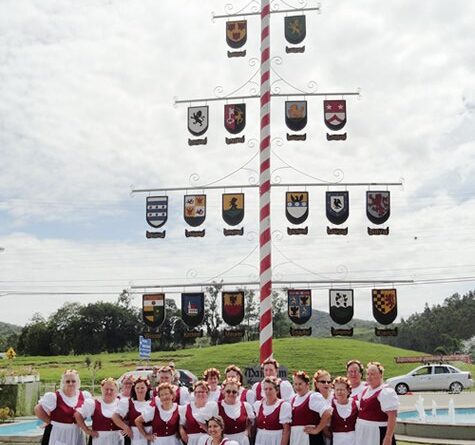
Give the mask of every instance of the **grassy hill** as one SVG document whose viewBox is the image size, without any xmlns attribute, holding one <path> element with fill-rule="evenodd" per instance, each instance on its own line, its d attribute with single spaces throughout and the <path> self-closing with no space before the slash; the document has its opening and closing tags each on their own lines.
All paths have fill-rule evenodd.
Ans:
<svg viewBox="0 0 475 445">
<path fill-rule="evenodd" d="M 354 331 L 354 338 L 367 341 L 372 341 L 379 340 L 374 334 L 374 327 L 377 326 L 375 321 L 364 320 L 353 318 L 351 322 L 346 325 L 338 325 L 334 322 L 332 320 L 329 313 L 317 310 L 312 310 L 312 315 L 310 320 L 305 326 L 312 326 L 312 337 L 331 337 L 331 327 L 346 329 L 353 327 Z"/>
<path fill-rule="evenodd" d="M 398 375 L 408 371 L 415 367 L 413 364 L 396 365 L 393 357 L 402 356 L 421 355 L 417 352 L 405 350 L 381 344 L 369 343 L 353 339 L 335 338 L 286 338 L 273 341 L 274 357 L 291 372 L 300 368 L 312 373 L 321 368 L 329 370 L 333 376 L 343 375 L 345 371 L 345 363 L 352 358 L 356 358 L 365 363 L 371 360 L 377 360 L 383 363 L 386 368 L 386 377 Z M 222 370 L 231 362 L 243 367 L 257 364 L 259 359 L 259 342 L 245 342 L 233 344 L 168 352 L 153 352 L 151 364 L 163 364 L 173 359 L 177 367 L 188 369 L 200 377 L 205 368 L 212 366 Z M 58 382 L 63 371 L 68 368 L 74 368 L 79 371 L 84 385 L 90 384 L 91 374 L 85 364 L 85 356 L 54 356 L 50 357 L 17 357 L 9 366 L 4 359 L 0 363 L 0 373 L 11 365 L 15 369 L 31 366 L 39 371 L 42 381 L 51 382 Z M 96 381 L 109 376 L 116 377 L 140 364 L 137 351 L 124 353 L 88 355 L 92 362 L 101 360 L 102 368 L 97 371 Z M 459 367 L 475 372 L 475 365 L 461 365 Z"/>
</svg>

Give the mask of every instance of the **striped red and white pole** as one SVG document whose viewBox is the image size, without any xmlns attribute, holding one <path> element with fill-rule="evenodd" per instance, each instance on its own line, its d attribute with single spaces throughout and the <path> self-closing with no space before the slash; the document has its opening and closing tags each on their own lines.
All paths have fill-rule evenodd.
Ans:
<svg viewBox="0 0 475 445">
<path fill-rule="evenodd" d="M 260 262 L 260 362 L 272 357 L 272 338 L 273 334 L 272 323 L 272 280 L 271 257 L 271 235 L 270 202 L 271 189 L 270 182 L 270 156 L 270 79 L 270 0 L 261 0 L 261 77 L 260 100 L 260 178 L 260 197 L 259 242 L 260 252 L 259 256 Z"/>
</svg>

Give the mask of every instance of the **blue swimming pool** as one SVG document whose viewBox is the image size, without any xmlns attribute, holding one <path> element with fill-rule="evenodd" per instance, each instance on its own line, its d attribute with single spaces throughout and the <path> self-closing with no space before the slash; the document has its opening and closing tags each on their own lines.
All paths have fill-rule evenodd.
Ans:
<svg viewBox="0 0 475 445">
<path fill-rule="evenodd" d="M 0 425 L 0 436 L 38 436 L 43 435 L 44 428 L 40 428 L 44 423 L 40 420 L 27 420 L 25 421 L 20 421 L 10 424 Z"/>
<path fill-rule="evenodd" d="M 455 424 L 475 424 L 475 408 L 455 408 Z M 425 423 L 433 423 L 450 424 L 451 420 L 448 413 L 448 409 L 437 409 L 435 418 L 432 415 L 432 409 L 425 409 L 426 418 Z M 398 420 L 407 421 L 419 421 L 419 415 L 417 411 L 409 411 L 405 412 L 398 413 Z"/>
</svg>

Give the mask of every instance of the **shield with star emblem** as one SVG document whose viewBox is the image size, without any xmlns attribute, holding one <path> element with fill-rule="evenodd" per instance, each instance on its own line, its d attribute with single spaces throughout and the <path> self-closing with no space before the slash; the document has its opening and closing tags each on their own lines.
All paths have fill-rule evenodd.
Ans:
<svg viewBox="0 0 475 445">
<path fill-rule="evenodd" d="M 222 292 L 222 317 L 225 322 L 226 323 L 231 326 L 236 326 L 240 324 L 244 318 L 244 291 L 238 291 L 236 292 Z"/>
<path fill-rule="evenodd" d="M 181 305 L 182 319 L 187 325 L 191 329 L 195 328 L 203 322 L 204 318 L 204 292 L 197 292 L 193 293 L 181 293 Z"/>
<path fill-rule="evenodd" d="M 299 44 L 305 39 L 306 35 L 306 20 L 305 15 L 300 15 L 298 16 L 289 16 L 284 18 L 285 36 L 286 40 L 291 44 Z"/>
<path fill-rule="evenodd" d="M 289 129 L 293 131 L 300 131 L 306 126 L 307 122 L 307 101 L 285 101 L 285 118 L 286 124 Z"/>
<path fill-rule="evenodd" d="M 226 223 L 232 226 L 238 225 L 242 221 L 244 217 L 244 193 L 224 193 L 222 196 L 222 217 Z"/>
<path fill-rule="evenodd" d="M 246 120 L 246 104 L 242 103 L 243 104 L 226 104 L 224 107 L 224 123 L 226 130 L 232 134 L 237 134 L 241 132 L 245 128 Z"/>
<path fill-rule="evenodd" d="M 329 297 L 330 315 L 333 321 L 341 325 L 349 323 L 352 319 L 354 314 L 353 303 L 353 289 L 330 289 L 329 293 Z"/>
<path fill-rule="evenodd" d="M 390 324 L 396 319 L 397 313 L 397 294 L 396 289 L 372 289 L 373 315 L 377 322 L 381 324 L 386 325 Z"/>
<path fill-rule="evenodd" d="M 366 210 L 367 216 L 370 221 L 375 224 L 382 224 L 387 221 L 390 215 L 390 191 L 366 191 Z"/>
<path fill-rule="evenodd" d="M 142 309 L 143 319 L 144 323 L 150 327 L 155 329 L 159 327 L 163 322 L 165 318 L 165 293 L 157 293 L 155 294 L 143 294 L 143 300 Z"/>
<path fill-rule="evenodd" d="M 208 118 L 209 106 L 196 106 L 194 107 L 188 107 L 188 129 L 192 135 L 197 136 L 201 136 L 207 131 L 208 127 Z"/>
<path fill-rule="evenodd" d="M 301 191 L 291 191 L 286 193 L 286 216 L 289 221 L 293 224 L 301 224 L 307 219 L 309 211 L 309 201 L 308 192 Z"/>
<path fill-rule="evenodd" d="M 346 100 L 324 100 L 324 118 L 326 126 L 331 130 L 336 131 L 342 129 L 345 125 L 347 121 L 346 108 Z"/>
<path fill-rule="evenodd" d="M 184 195 L 184 218 L 187 223 L 192 227 L 196 227 L 200 225 L 205 221 L 206 215 L 206 195 L 202 194 L 203 195 Z"/>
<path fill-rule="evenodd" d="M 166 223 L 167 219 L 168 205 L 168 196 L 151 196 L 146 198 L 146 219 L 148 223 L 151 227 L 158 228 L 162 227 Z"/>
<path fill-rule="evenodd" d="M 311 289 L 288 289 L 288 313 L 289 317 L 293 323 L 299 324 L 303 324 L 307 322 L 311 317 L 312 313 L 312 306 Z"/>
<path fill-rule="evenodd" d="M 227 43 L 230 47 L 234 49 L 241 48 L 246 43 L 247 39 L 247 20 L 238 20 L 236 21 L 228 21 L 226 24 L 226 39 Z"/>
<path fill-rule="evenodd" d="M 335 191 L 326 191 L 326 215 L 329 221 L 334 224 L 337 225 L 343 224 L 347 219 L 349 215 L 349 191 L 343 191 L 339 192 Z"/>
</svg>

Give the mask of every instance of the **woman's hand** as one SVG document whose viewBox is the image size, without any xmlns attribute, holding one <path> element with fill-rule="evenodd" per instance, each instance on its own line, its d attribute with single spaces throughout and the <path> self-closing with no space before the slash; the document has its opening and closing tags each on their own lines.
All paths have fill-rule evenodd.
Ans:
<svg viewBox="0 0 475 445">
<path fill-rule="evenodd" d="M 89 428 L 88 433 L 91 437 L 95 438 L 99 437 L 99 433 L 91 428 Z"/>
<path fill-rule="evenodd" d="M 310 434 L 317 434 L 318 432 L 318 428 L 314 425 L 306 425 L 303 430 L 305 433 Z"/>
</svg>

